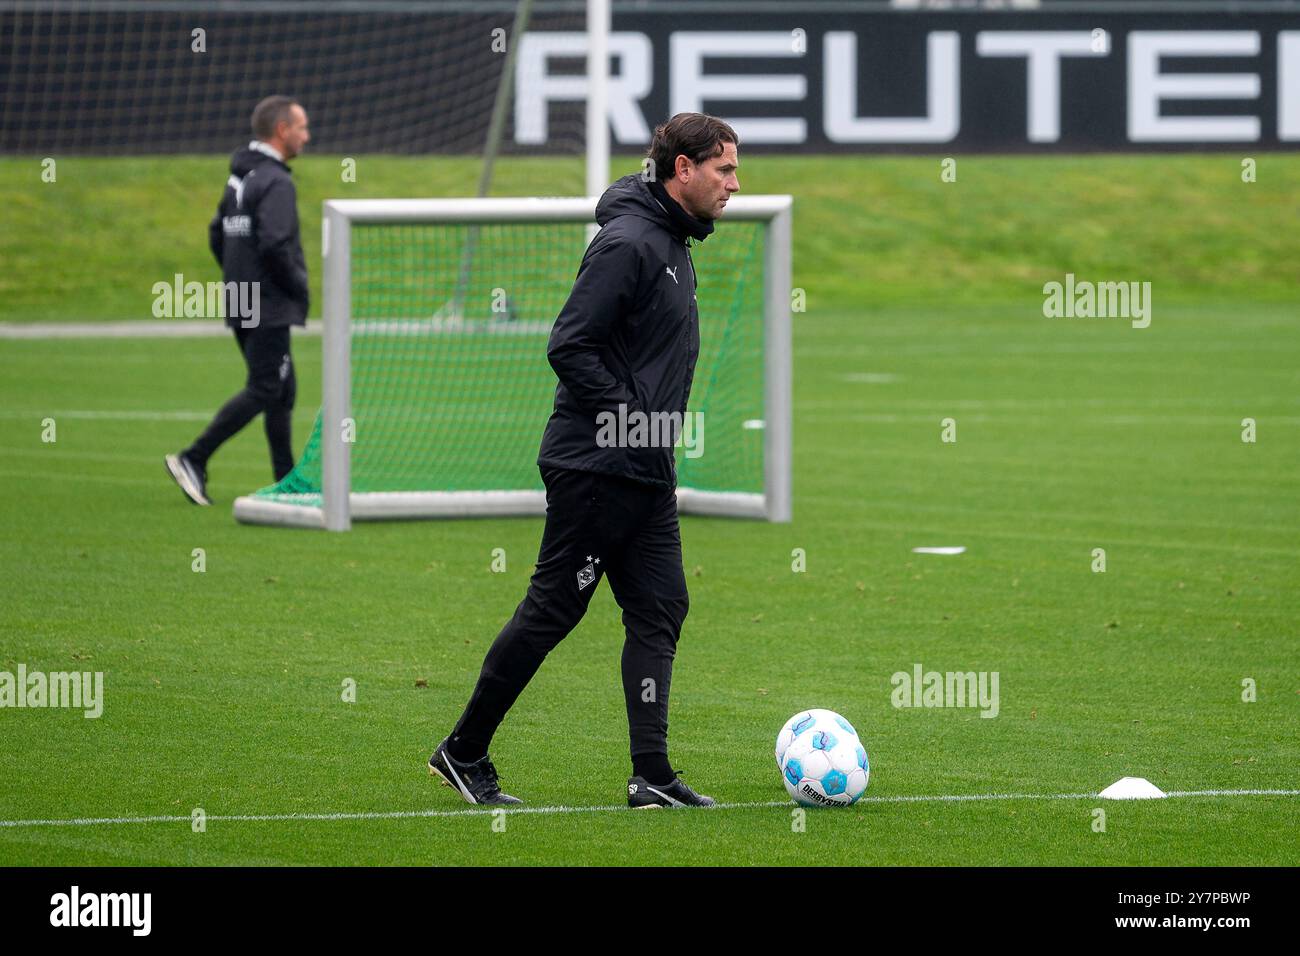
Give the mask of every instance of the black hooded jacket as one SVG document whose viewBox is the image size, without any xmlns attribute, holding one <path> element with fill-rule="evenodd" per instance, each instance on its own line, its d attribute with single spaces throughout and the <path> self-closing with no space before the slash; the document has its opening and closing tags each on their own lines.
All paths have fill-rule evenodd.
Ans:
<svg viewBox="0 0 1300 956">
<path fill-rule="evenodd" d="M 597 204 L 596 221 L 602 227 L 588 246 L 570 294 L 550 333 L 548 359 L 559 380 L 553 410 L 542 440 L 538 465 L 617 475 L 660 486 L 676 487 L 676 473 L 672 444 L 662 440 L 670 413 L 676 413 L 673 437 L 680 433 L 700 347 L 695 275 L 689 251 L 689 239 L 701 240 L 712 231 L 712 225 L 690 217 L 658 183 L 646 183 L 639 174 L 630 174 L 610 185 Z M 637 412 L 648 425 L 639 438 L 633 426 L 616 432 L 617 421 L 635 426 Z M 618 435 L 619 443 L 610 445 L 609 436 Z"/>
<path fill-rule="evenodd" d="M 259 324 L 268 327 L 304 325 L 309 304 L 307 269 L 301 245 L 296 202 L 296 191 L 288 165 L 263 152 L 244 146 L 232 154 L 229 179 L 209 229 L 209 245 L 222 269 L 224 282 L 259 282 Z M 228 313 L 225 324 L 234 327 L 249 320 Z"/>
</svg>

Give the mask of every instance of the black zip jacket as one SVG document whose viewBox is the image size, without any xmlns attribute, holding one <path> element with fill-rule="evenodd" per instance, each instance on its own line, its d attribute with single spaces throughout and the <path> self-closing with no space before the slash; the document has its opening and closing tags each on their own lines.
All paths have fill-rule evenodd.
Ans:
<svg viewBox="0 0 1300 956">
<path fill-rule="evenodd" d="M 259 325 L 269 327 L 304 325 L 309 304 L 308 278 L 300 237 L 295 188 L 288 166 L 274 157 L 244 146 L 232 154 L 229 179 L 209 229 L 209 246 L 222 269 L 224 282 L 259 282 Z M 249 320 L 228 313 L 225 323 L 233 328 Z"/>
<path fill-rule="evenodd" d="M 685 414 L 700 346 L 695 276 L 688 247 L 690 238 L 702 239 L 712 231 L 712 224 L 693 219 L 657 184 L 644 183 L 640 174 L 630 174 L 610 185 L 597 204 L 596 221 L 602 227 L 586 250 L 570 294 L 553 327 L 548 344 L 548 360 L 559 379 L 554 406 L 541 443 L 538 465 L 617 475 L 660 486 L 676 487 L 675 461 L 671 442 L 631 445 L 639 441 L 634 430 L 600 429 L 620 419 L 634 425 L 637 411 L 653 422 L 652 413 L 677 413 L 675 438 Z M 611 434 L 618 434 L 619 445 L 601 447 L 598 431 L 606 442 Z M 665 430 L 647 426 L 643 431 L 662 439 Z"/>
</svg>

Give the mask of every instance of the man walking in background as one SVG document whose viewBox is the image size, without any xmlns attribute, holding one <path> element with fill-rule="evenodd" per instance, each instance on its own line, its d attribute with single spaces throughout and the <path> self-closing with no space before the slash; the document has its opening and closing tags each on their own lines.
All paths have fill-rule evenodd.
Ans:
<svg viewBox="0 0 1300 956">
<path fill-rule="evenodd" d="M 209 245 L 222 269 L 226 291 L 226 324 L 231 327 L 248 371 L 244 388 L 225 403 L 206 430 L 183 452 L 164 456 L 168 471 L 190 501 L 202 505 L 212 504 L 206 493 L 207 461 L 220 446 L 262 413 L 276 481 L 292 470 L 291 415 L 297 392 L 290 347 L 290 325 L 304 326 L 309 303 L 307 272 L 300 239 L 295 189 L 287 161 L 299 155 L 310 138 L 306 111 L 289 96 L 270 96 L 258 103 L 252 115 L 253 141 L 233 154 L 226 188 L 209 228 Z M 233 308 L 235 301 L 253 308 Z"/>
<path fill-rule="evenodd" d="M 595 218 L 602 228 L 588 246 L 570 294 L 552 329 L 547 356 L 558 378 L 553 412 L 543 436 L 538 462 L 546 489 L 546 521 L 538 560 L 526 596 L 488 651 L 475 689 L 459 721 L 430 758 L 428 766 L 470 804 L 514 804 L 522 801 L 501 791 L 487 748 L 496 729 L 548 654 L 581 620 L 602 576 L 607 576 L 622 611 L 626 635 L 621 664 L 634 772 L 627 787 L 629 805 L 640 808 L 714 805 L 680 780 L 667 759 L 668 697 L 675 650 L 688 605 L 677 510 L 674 443 L 681 429 L 657 442 L 606 441 L 600 422 L 646 416 L 684 418 L 700 345 L 691 244 L 706 239 L 738 184 L 738 137 L 726 122 L 700 113 L 681 113 L 656 129 L 649 151 L 654 175 L 631 174 L 615 182 L 598 201 Z"/>
</svg>

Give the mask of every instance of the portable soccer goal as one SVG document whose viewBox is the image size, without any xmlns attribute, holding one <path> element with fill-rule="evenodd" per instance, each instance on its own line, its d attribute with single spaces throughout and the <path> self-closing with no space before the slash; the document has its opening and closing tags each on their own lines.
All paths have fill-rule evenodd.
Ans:
<svg viewBox="0 0 1300 956">
<path fill-rule="evenodd" d="M 596 197 L 326 201 L 323 219 L 323 403 L 297 467 L 281 481 L 235 501 L 234 514 L 241 522 L 345 530 L 356 520 L 545 514 L 545 496 L 535 457 L 553 405 L 556 379 L 545 355 L 549 331 L 571 288 L 593 224 Z M 710 239 L 693 247 L 702 346 L 687 410 L 699 424 L 690 447 L 676 447 L 681 513 L 791 520 L 791 196 L 734 196 Z"/>
</svg>

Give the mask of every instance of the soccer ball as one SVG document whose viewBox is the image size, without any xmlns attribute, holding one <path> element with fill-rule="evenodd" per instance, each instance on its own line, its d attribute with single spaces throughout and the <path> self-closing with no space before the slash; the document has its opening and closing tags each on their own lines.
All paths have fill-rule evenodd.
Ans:
<svg viewBox="0 0 1300 956">
<path fill-rule="evenodd" d="M 857 801 L 868 785 L 869 767 L 867 754 L 853 726 L 839 714 L 825 709 L 812 709 L 795 714 L 778 733 L 775 754 L 786 790 L 797 803 L 807 806 L 847 806 Z"/>
<path fill-rule="evenodd" d="M 812 709 L 798 712 L 788 720 L 779 733 L 776 740 L 775 756 L 778 768 L 782 770 L 782 762 L 786 751 L 794 740 L 806 732 L 815 729 L 820 722 L 828 726 L 834 724 L 854 737 L 858 736 L 856 731 L 850 723 L 840 715 L 832 711 L 824 709 Z"/>
</svg>

